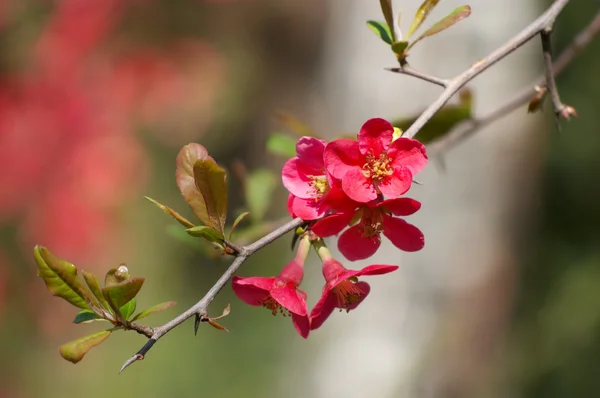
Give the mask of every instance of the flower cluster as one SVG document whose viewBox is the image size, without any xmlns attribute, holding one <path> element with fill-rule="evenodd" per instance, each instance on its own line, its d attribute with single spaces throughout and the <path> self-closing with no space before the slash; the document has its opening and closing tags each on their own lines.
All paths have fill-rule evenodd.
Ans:
<svg viewBox="0 0 600 398">
<path fill-rule="evenodd" d="M 297 157 L 290 159 L 283 167 L 282 178 L 284 186 L 289 190 L 288 210 L 291 215 L 306 220 L 317 220 L 312 229 L 320 238 L 339 234 L 348 226 L 338 240 L 338 248 L 347 259 L 353 261 L 367 258 L 373 255 L 380 245 L 382 233 L 396 246 L 403 251 L 417 251 L 424 247 L 424 238 L 420 230 L 399 217 L 411 215 L 420 209 L 420 203 L 412 199 L 399 197 L 408 191 L 416 174 L 423 169 L 427 162 L 425 147 L 416 140 L 399 137 L 394 140 L 394 129 L 390 123 L 382 119 L 370 119 L 362 127 L 358 135 L 358 140 L 340 139 L 328 143 L 311 137 L 302 137 L 297 143 Z"/>
<path fill-rule="evenodd" d="M 336 308 L 348 311 L 355 309 L 370 292 L 369 284 L 357 278 L 361 276 L 386 274 L 397 269 L 396 265 L 371 265 L 359 270 L 349 270 L 332 257 L 322 238 L 340 234 L 338 241 L 338 249 L 350 261 L 365 259 L 373 255 L 381 245 L 381 233 L 401 250 L 412 252 L 424 248 L 424 236 L 418 228 L 401 218 L 415 213 L 420 207 L 420 202 L 403 196 L 411 187 L 414 176 L 425 167 L 427 160 L 425 148 L 419 141 L 398 136 L 390 123 L 382 119 L 370 119 L 361 127 L 357 140 L 344 138 L 328 142 L 312 137 L 301 137 L 296 146 L 297 156 L 287 161 L 282 169 L 282 182 L 290 193 L 287 206 L 291 216 L 310 221 L 310 232 L 303 235 L 298 246 L 296 258 L 284 268 L 277 277 L 234 277 L 233 288 L 237 296 L 247 304 L 266 307 L 274 314 L 290 315 L 299 334 L 306 339 L 311 330 L 318 329 Z M 309 314 L 306 303 L 306 293 L 299 288 L 304 272 L 303 265 L 312 244 L 322 261 L 322 271 L 326 281 L 321 297 Z"/>
</svg>

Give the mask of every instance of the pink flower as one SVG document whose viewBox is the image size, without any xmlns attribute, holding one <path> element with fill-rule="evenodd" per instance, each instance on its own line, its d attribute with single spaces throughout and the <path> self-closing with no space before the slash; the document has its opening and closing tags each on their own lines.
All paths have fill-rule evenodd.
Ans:
<svg viewBox="0 0 600 398">
<path fill-rule="evenodd" d="M 340 179 L 343 191 L 352 199 L 358 202 L 365 203 L 376 199 L 380 193 L 389 197 L 397 197 L 407 192 L 411 185 L 413 176 L 423 169 L 427 162 L 426 148 L 418 141 L 407 138 L 399 138 L 393 141 L 393 126 L 388 122 L 382 119 L 377 118 L 368 120 L 362 127 L 358 135 L 358 141 L 347 139 L 340 139 L 333 141 L 326 146 L 324 153 L 324 162 L 329 173 L 336 179 Z"/>
<path fill-rule="evenodd" d="M 408 198 L 398 198 L 386 200 L 375 204 L 368 203 L 361 205 L 357 211 L 337 213 L 326 217 L 320 220 L 312 227 L 312 231 L 321 238 L 338 234 L 360 214 L 360 220 L 341 234 L 338 240 L 338 249 L 348 260 L 353 261 L 367 258 L 373 255 L 381 245 L 381 232 L 398 248 L 404 251 L 411 252 L 418 251 L 424 247 L 424 235 L 418 228 L 395 216 L 408 216 L 419 210 L 421 205 L 418 201 Z"/>
<path fill-rule="evenodd" d="M 348 199 L 340 184 L 333 179 L 326 170 L 323 158 L 326 142 L 315 138 L 306 136 L 300 138 L 296 146 L 297 156 L 287 161 L 282 169 L 282 182 L 290 193 L 288 204 L 288 210 L 292 216 L 300 217 L 305 220 L 314 220 L 322 217 L 331 209 L 342 209 L 348 203 Z"/>
<path fill-rule="evenodd" d="M 284 267 L 278 277 L 250 277 L 246 278 L 235 276 L 232 280 L 232 285 L 234 292 L 241 300 L 250 305 L 266 307 L 275 316 L 279 311 L 283 316 L 290 315 L 297 331 L 302 337 L 307 338 L 309 333 L 309 323 L 305 292 L 299 289 L 299 285 L 303 277 L 303 265 L 310 248 L 310 243 L 307 238 L 303 238 L 299 244 L 298 251 L 295 259 Z"/>
<path fill-rule="evenodd" d="M 359 270 L 348 270 L 339 262 L 330 257 L 324 259 L 323 264 L 323 274 L 326 280 L 322 295 L 320 299 L 310 313 L 310 330 L 318 329 L 331 314 L 336 307 L 347 312 L 354 309 L 366 298 L 370 291 L 370 287 L 368 283 L 358 280 L 358 276 L 377 275 L 386 274 L 396 270 L 399 266 L 389 265 L 371 265 Z"/>
</svg>

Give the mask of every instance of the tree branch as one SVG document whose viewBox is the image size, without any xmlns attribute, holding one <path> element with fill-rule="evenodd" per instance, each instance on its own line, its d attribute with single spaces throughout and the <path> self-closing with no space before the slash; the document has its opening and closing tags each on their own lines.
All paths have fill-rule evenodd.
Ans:
<svg viewBox="0 0 600 398">
<path fill-rule="evenodd" d="M 435 113 L 445 105 L 447 101 L 467 83 L 484 71 L 529 41 L 543 30 L 552 25 L 557 16 L 567 4 L 569 0 L 556 0 L 544 13 L 523 30 L 512 38 L 502 46 L 483 59 L 477 62 L 464 72 L 449 80 L 445 89 L 441 94 L 417 119 L 403 135 L 404 137 L 413 138 L 426 123 L 432 118 Z"/>
<path fill-rule="evenodd" d="M 552 102 L 554 109 L 556 126 L 559 133 L 561 131 L 560 122 L 560 118 L 565 106 L 561 102 L 555 80 L 552 64 L 552 48 L 551 39 L 552 27 L 550 26 L 540 32 L 546 77 L 546 85 L 551 97 Z"/>
<path fill-rule="evenodd" d="M 440 86 L 445 87 L 444 88 L 448 86 L 448 79 L 444 79 L 429 75 L 414 69 L 407 64 L 406 63 L 403 67 L 386 68 L 386 70 L 397 73 L 408 75 Z"/>
<path fill-rule="evenodd" d="M 147 342 L 139 351 L 127 360 L 121 368 L 119 373 L 136 361 L 144 359 L 146 354 L 158 340 L 170 331 L 188 319 L 196 315 L 202 318 L 207 316 L 207 308 L 221 290 L 233 276 L 234 274 L 245 261 L 249 257 L 254 253 L 289 232 L 304 224 L 302 219 L 296 218 L 251 244 L 246 246 L 239 247 L 236 257 L 232 263 L 224 273 L 202 298 L 197 303 L 175 318 L 163 325 L 154 329 Z M 139 333 L 142 329 L 136 329 Z"/>
<path fill-rule="evenodd" d="M 535 93 L 534 86 L 541 86 L 545 85 L 547 75 L 543 74 L 537 78 L 532 86 L 526 88 L 492 111 L 482 116 L 466 121 L 453 129 L 443 138 L 435 142 L 428 146 L 428 153 L 431 155 L 437 155 L 445 152 L 459 143 L 467 139 L 482 128 L 520 108 L 529 102 Z M 573 60 L 600 32 L 600 10 L 594 18 L 576 37 L 573 41 L 560 55 L 554 63 L 552 67 L 554 76 L 559 75 Z"/>
</svg>

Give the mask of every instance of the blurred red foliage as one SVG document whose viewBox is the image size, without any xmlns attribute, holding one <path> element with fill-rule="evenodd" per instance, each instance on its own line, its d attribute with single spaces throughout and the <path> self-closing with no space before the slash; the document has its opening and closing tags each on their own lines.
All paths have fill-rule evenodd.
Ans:
<svg viewBox="0 0 600 398">
<path fill-rule="evenodd" d="M 126 0 L 64 0 L 56 2 L 33 47 L 25 67 L 14 73 L 0 75 L 0 225 L 16 225 L 24 257 L 28 259 L 34 243 L 44 244 L 73 262 L 91 265 L 96 253 L 108 250 L 112 229 L 119 226 L 118 210 L 134 197 L 140 195 L 148 174 L 147 156 L 136 134 L 138 124 L 151 125 L 163 135 L 168 125 L 170 139 L 177 142 L 191 137 L 175 137 L 178 132 L 198 135 L 210 119 L 210 110 L 221 81 L 223 63 L 220 54 L 198 39 L 182 41 L 168 50 L 134 49 L 127 53 L 111 51 L 110 39 L 125 10 Z M 172 129 L 170 124 L 187 118 L 188 128 Z M 0 262 L 0 276 L 5 275 L 8 262 Z M 9 19 L 0 11 L 0 30 Z M 7 5 L 0 0 L 0 10 Z M 0 306 L 2 289 L 0 282 Z"/>
</svg>

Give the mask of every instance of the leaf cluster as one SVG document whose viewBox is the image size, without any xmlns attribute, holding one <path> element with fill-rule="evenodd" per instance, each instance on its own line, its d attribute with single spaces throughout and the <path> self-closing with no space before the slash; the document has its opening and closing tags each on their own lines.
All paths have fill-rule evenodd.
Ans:
<svg viewBox="0 0 600 398">
<path fill-rule="evenodd" d="M 116 268 L 110 269 L 106 274 L 104 280 L 104 287 L 101 287 L 99 280 L 93 273 L 83 270 L 80 277 L 77 268 L 71 263 L 56 256 L 45 247 L 37 245 L 34 249 L 34 257 L 36 261 L 38 270 L 38 276 L 42 278 L 51 294 L 61 298 L 80 309 L 73 322 L 76 324 L 103 321 L 112 324 L 110 328 L 78 339 L 62 345 L 59 349 L 60 354 L 66 359 L 74 363 L 79 362 L 90 349 L 105 341 L 113 331 L 130 329 L 133 322 L 173 306 L 175 302 L 167 302 L 156 305 L 134 315 L 136 308 L 136 297 L 144 282 L 144 278 L 130 276 L 128 268 L 123 264 Z"/>
<path fill-rule="evenodd" d="M 426 38 L 442 32 L 470 15 L 472 9 L 467 4 L 456 8 L 449 14 L 437 22 L 415 39 L 411 40 L 412 36 L 420 27 L 440 0 L 425 0 L 418 9 L 405 37 L 399 28 L 401 14 L 398 13 L 395 20 L 391 4 L 391 0 L 380 0 L 381 9 L 384 16 L 385 22 L 372 20 L 367 21 L 367 26 L 382 40 L 389 45 L 399 61 L 400 65 L 404 65 L 411 49 L 417 43 Z"/>
</svg>

